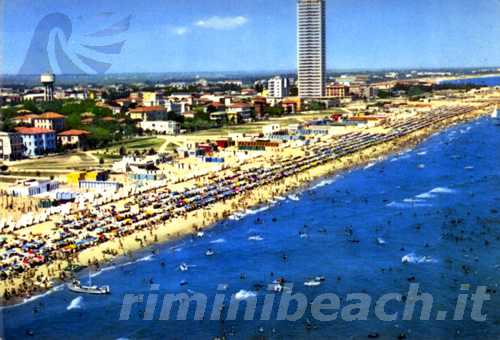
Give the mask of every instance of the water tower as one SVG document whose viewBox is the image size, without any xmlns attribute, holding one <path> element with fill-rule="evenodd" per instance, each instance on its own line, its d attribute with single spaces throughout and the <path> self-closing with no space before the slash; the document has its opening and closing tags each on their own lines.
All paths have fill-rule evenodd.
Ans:
<svg viewBox="0 0 500 340">
<path fill-rule="evenodd" d="M 44 100 L 47 101 L 53 101 L 54 91 L 55 75 L 52 73 L 43 73 L 41 76 L 41 82 L 44 86 L 45 95 Z"/>
</svg>

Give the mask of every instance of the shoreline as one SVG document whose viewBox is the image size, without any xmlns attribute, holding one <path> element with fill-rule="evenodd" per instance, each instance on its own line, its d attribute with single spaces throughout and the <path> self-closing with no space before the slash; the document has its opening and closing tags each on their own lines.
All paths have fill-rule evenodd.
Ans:
<svg viewBox="0 0 500 340">
<path fill-rule="evenodd" d="M 472 74 L 459 76 L 455 76 L 443 77 L 435 79 L 434 80 L 436 84 L 440 84 L 444 82 L 462 81 L 472 79 L 496 78 L 500 77 L 500 73 L 490 73 L 488 74 L 482 74 L 474 75 Z"/>
<path fill-rule="evenodd" d="M 279 196 L 284 196 L 311 185 L 312 182 L 328 176 L 352 170 L 400 151 L 417 145 L 434 134 L 442 131 L 458 123 L 464 123 L 487 115 L 484 109 L 476 108 L 470 112 L 449 118 L 395 139 L 370 146 L 339 158 L 284 178 L 276 182 L 260 186 L 224 201 L 220 201 L 201 209 L 190 212 L 185 216 L 172 219 L 163 224 L 156 225 L 150 230 L 142 230 L 118 239 L 114 239 L 83 251 L 76 256 L 78 264 L 85 266 L 96 261 L 104 266 L 99 266 L 97 271 L 107 267 L 116 260 L 118 266 L 126 263 L 126 259 L 138 253 L 146 254 L 151 246 L 160 244 L 164 245 L 189 235 L 193 235 L 196 231 L 211 228 L 234 213 L 269 204 Z M 53 277 L 61 273 L 68 260 L 59 260 L 52 263 L 40 266 L 27 273 L 32 278 L 39 275 Z M 21 304 L 40 295 L 49 293 L 58 286 L 64 285 L 64 281 L 57 281 L 52 287 L 40 287 L 36 294 L 29 297 L 17 296 L 8 300 L 2 300 L 1 306 L 13 306 Z M 0 291 L 3 297 L 5 290 L 22 286 L 24 279 L 22 274 L 20 277 L 10 279 L 0 283 Z M 120 250 L 118 256 L 113 256 L 105 254 L 109 249 Z M 136 258 L 132 262 L 140 260 Z"/>
</svg>

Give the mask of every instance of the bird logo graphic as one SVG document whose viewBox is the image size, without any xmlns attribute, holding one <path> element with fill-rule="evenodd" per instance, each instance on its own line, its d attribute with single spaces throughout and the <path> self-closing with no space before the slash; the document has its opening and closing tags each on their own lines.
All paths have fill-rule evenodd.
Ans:
<svg viewBox="0 0 500 340">
<path fill-rule="evenodd" d="M 105 74 L 112 65 L 112 59 L 120 54 L 126 41 L 123 36 L 129 29 L 132 16 L 127 16 L 102 29 L 83 35 L 84 42 L 72 40 L 73 28 L 72 20 L 65 14 L 56 12 L 44 16 L 37 25 L 24 60 L 17 74 L 40 74 L 46 72 L 61 74 Z M 102 12 L 101 16 L 111 17 L 114 13 L 111 12 Z"/>
</svg>

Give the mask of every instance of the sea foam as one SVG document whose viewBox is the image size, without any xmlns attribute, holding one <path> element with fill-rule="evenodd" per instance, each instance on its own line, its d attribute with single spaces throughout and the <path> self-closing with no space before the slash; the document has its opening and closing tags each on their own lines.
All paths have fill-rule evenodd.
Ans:
<svg viewBox="0 0 500 340">
<path fill-rule="evenodd" d="M 82 309 L 83 307 L 83 297 L 79 296 L 75 298 L 74 298 L 67 307 L 66 309 L 69 311 L 69 310 L 78 309 Z"/>
<path fill-rule="evenodd" d="M 236 300 L 245 300 L 251 298 L 256 297 L 257 294 L 255 292 L 244 290 L 239 290 L 234 296 Z"/>
<path fill-rule="evenodd" d="M 223 238 L 221 238 L 211 241 L 210 242 L 210 243 L 215 244 L 224 243 L 227 241 Z"/>
<path fill-rule="evenodd" d="M 434 263 L 438 262 L 438 261 L 429 256 L 418 256 L 414 253 L 410 253 L 406 255 L 405 255 L 401 258 L 401 262 L 404 263 L 420 264 L 423 263 Z"/>
</svg>

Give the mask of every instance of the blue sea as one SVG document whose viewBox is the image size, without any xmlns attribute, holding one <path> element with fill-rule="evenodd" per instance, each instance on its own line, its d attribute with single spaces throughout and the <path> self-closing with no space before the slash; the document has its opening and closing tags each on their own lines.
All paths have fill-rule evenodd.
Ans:
<svg viewBox="0 0 500 340">
<path fill-rule="evenodd" d="M 105 296 L 78 295 L 60 287 L 43 296 L 18 306 L 3 309 L 4 335 L 6 339 L 38 338 L 49 339 L 209 339 L 222 335 L 231 339 L 265 338 L 270 339 L 310 338 L 347 339 L 366 339 L 368 335 L 383 339 L 498 339 L 500 335 L 500 269 L 500 214 L 497 210 L 500 204 L 500 127 L 494 125 L 489 117 L 465 124 L 457 125 L 432 136 L 418 146 L 354 170 L 322 179 L 272 204 L 249 211 L 243 216 L 222 221 L 206 232 L 202 238 L 188 238 L 158 246 L 154 254 L 150 249 L 93 273 L 93 284 L 110 284 L 113 294 Z M 392 301 L 385 306 L 387 313 L 399 313 L 396 321 L 382 321 L 377 318 L 372 304 L 365 320 L 345 321 L 342 317 L 326 322 L 315 319 L 309 310 L 298 321 L 278 321 L 275 316 L 277 307 L 272 310 L 271 321 L 244 321 L 242 311 L 234 321 L 210 321 L 208 317 L 198 321 L 159 320 L 160 302 L 150 320 L 144 320 L 145 303 L 134 304 L 128 320 L 119 320 L 125 294 L 144 294 L 144 302 L 151 292 L 161 296 L 169 293 L 206 294 L 209 308 L 216 294 L 236 295 L 240 298 L 257 297 L 257 307 L 264 305 L 265 286 L 279 277 L 294 285 L 291 292 L 304 294 L 309 302 L 322 293 L 336 294 L 344 307 L 349 293 L 367 294 L 375 301 L 386 293 L 407 294 L 410 284 L 418 283 L 421 292 L 432 294 L 433 302 L 430 320 L 419 320 L 419 304 L 412 320 L 402 320 L 403 302 Z M 469 284 L 469 298 L 479 285 L 488 287 L 492 299 L 484 303 L 482 313 L 487 315 L 486 321 L 475 321 L 470 318 L 472 302 L 470 298 L 462 321 L 453 321 L 452 316 L 462 284 Z M 324 276 L 325 280 L 319 286 L 307 287 L 304 282 L 313 276 Z M 448 311 L 444 320 L 436 320 L 437 311 Z M 214 256 L 204 256 L 208 247 L 216 251 Z M 190 266 L 188 271 L 179 271 L 181 262 Z M 284 294 L 276 293 L 276 301 Z"/>
<path fill-rule="evenodd" d="M 470 85 L 491 86 L 499 86 L 500 84 L 500 77 L 498 76 L 491 76 L 487 77 L 482 77 L 465 79 L 461 79 L 445 81 L 439 82 L 442 84 L 463 85 Z"/>
</svg>

